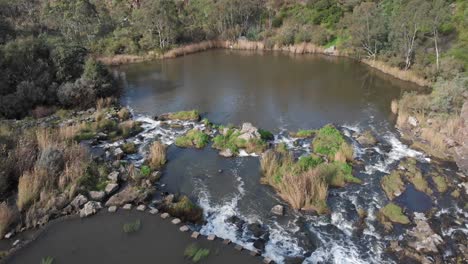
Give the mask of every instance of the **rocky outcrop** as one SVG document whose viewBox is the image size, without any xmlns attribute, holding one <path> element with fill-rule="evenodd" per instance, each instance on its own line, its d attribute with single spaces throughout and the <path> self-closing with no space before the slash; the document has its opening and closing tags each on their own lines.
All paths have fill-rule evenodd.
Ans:
<svg viewBox="0 0 468 264">
<path fill-rule="evenodd" d="M 219 155 L 227 158 L 235 156 L 234 155 L 234 153 L 229 149 L 225 149 L 221 151 L 220 150 Z"/>
<path fill-rule="evenodd" d="M 102 209 L 102 206 L 100 202 L 93 201 L 89 201 L 84 205 L 83 209 L 80 210 L 80 217 L 87 217 L 92 215 L 96 213 L 101 209 Z"/>
<path fill-rule="evenodd" d="M 111 206 L 113 205 L 117 206 L 121 206 L 125 204 L 139 201 L 145 198 L 145 195 L 138 190 L 138 188 L 131 186 L 127 186 L 121 191 L 109 198 L 105 205 L 107 206 Z"/>
<path fill-rule="evenodd" d="M 275 215 L 282 216 L 284 215 L 284 207 L 281 205 L 276 205 L 271 209 L 271 213 Z"/>
<path fill-rule="evenodd" d="M 247 141 L 253 139 L 260 139 L 261 137 L 261 136 L 257 128 L 255 127 L 250 123 L 243 123 L 240 132 L 240 136 L 237 138 L 242 139 L 243 139 Z"/>
<path fill-rule="evenodd" d="M 408 243 L 409 246 L 413 248 L 418 252 L 431 253 L 437 253 L 438 251 L 437 246 L 442 244 L 443 240 L 441 236 L 437 234 L 432 230 L 425 217 L 423 213 L 415 213 L 414 222 L 415 220 L 416 226 L 412 230 L 408 231 L 408 235 L 412 238 Z"/>
</svg>

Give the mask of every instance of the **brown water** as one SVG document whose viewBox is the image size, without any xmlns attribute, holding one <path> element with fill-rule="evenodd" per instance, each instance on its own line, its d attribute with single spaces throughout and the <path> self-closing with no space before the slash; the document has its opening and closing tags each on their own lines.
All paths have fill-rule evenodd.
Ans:
<svg viewBox="0 0 468 264">
<path fill-rule="evenodd" d="M 401 95 L 402 89 L 416 89 L 414 85 L 396 80 L 355 61 L 349 59 L 316 55 L 297 55 L 285 53 L 266 52 L 262 54 L 250 51 L 215 50 L 169 60 L 122 66 L 117 69 L 124 73 L 125 92 L 122 101 L 138 112 L 153 115 L 184 109 L 197 109 L 213 122 L 239 124 L 243 122 L 251 122 L 261 127 L 274 130 L 284 126 L 291 129 L 317 127 L 327 123 L 350 124 L 367 120 L 371 117 L 380 120 L 387 120 L 390 116 L 390 102 Z"/>
</svg>

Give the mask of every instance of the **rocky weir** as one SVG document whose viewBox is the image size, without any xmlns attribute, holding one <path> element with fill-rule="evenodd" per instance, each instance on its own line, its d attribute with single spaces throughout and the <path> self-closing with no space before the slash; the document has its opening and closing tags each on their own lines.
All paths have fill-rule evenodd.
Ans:
<svg viewBox="0 0 468 264">
<path fill-rule="evenodd" d="M 128 120 L 134 123 L 127 137 L 113 137 L 112 131 L 102 132 L 81 129 L 76 138 L 88 146 L 96 161 L 104 162 L 111 168 L 100 187 L 80 194 L 56 211 L 34 222 L 31 226 L 42 225 L 52 218 L 73 214 L 88 217 L 105 208 L 109 211 L 135 206 L 152 208 L 169 213 L 187 223 L 191 230 L 207 236 L 213 235 L 233 242 L 278 263 L 315 263 L 320 262 L 351 263 L 392 263 L 410 259 L 425 263 L 443 262 L 452 263 L 466 260 L 467 215 L 466 210 L 466 180 L 455 166 L 434 160 L 429 156 L 408 147 L 394 133 L 388 132 L 383 134 L 353 126 L 335 126 L 353 150 L 352 173 L 360 182 L 340 188 L 330 188 L 326 200 L 329 210 L 323 214 L 295 210 L 269 187 L 261 184 L 260 160 L 266 151 L 280 147 L 292 153 L 296 160 L 314 153 L 313 144 L 316 130 L 291 131 L 279 130 L 272 134 L 247 122 L 238 127 L 217 125 L 201 119 L 197 111 L 188 111 L 149 117 L 128 111 Z M 157 168 L 151 168 L 148 157 L 155 141 L 160 142 L 168 151 L 167 163 Z M 91 110 L 76 113 L 74 118 L 60 121 L 60 125 L 72 126 L 79 122 L 96 122 L 95 113 Z M 117 121 L 123 108 L 108 108 L 102 118 Z M 23 243 L 15 238 L 25 227 L 18 226 L 13 232 L 7 232 L 6 238 L 17 247 Z M 421 199 L 422 203 L 410 204 L 414 199 Z M 58 122 L 52 117 L 42 122 Z"/>
</svg>

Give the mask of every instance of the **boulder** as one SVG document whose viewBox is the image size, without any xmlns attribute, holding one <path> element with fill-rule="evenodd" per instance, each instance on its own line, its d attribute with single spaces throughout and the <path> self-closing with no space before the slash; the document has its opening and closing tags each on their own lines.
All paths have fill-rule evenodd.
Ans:
<svg viewBox="0 0 468 264">
<path fill-rule="evenodd" d="M 271 209 L 271 213 L 275 215 L 282 216 L 284 215 L 284 207 L 281 205 L 276 205 Z"/>
<path fill-rule="evenodd" d="M 108 212 L 113 213 L 117 211 L 117 207 L 115 206 L 111 206 L 109 207 L 108 208 Z"/>
<path fill-rule="evenodd" d="M 336 46 L 333 45 L 331 46 L 330 47 L 325 49 L 324 52 L 325 54 L 334 55 L 336 52 Z"/>
<path fill-rule="evenodd" d="M 109 199 L 106 203 L 106 206 L 110 206 L 114 205 L 117 206 L 121 206 L 125 204 L 130 203 L 140 198 L 140 193 L 136 187 L 127 186 L 126 188 L 112 196 Z"/>
<path fill-rule="evenodd" d="M 74 198 L 70 204 L 74 209 L 78 209 L 82 207 L 82 206 L 88 202 L 88 200 L 84 195 L 80 194 Z"/>
<path fill-rule="evenodd" d="M 110 183 L 106 185 L 105 189 L 105 193 L 109 195 L 113 194 L 115 192 L 119 189 L 119 185 L 116 183 Z"/>
<path fill-rule="evenodd" d="M 374 135 L 369 131 L 365 131 L 365 132 L 359 135 L 356 139 L 359 143 L 360 144 L 364 146 L 371 146 L 376 144 L 377 142 L 377 141 Z"/>
<path fill-rule="evenodd" d="M 115 149 L 113 154 L 114 154 L 115 159 L 119 160 L 123 158 L 124 154 L 124 152 L 121 148 L 117 148 Z"/>
<path fill-rule="evenodd" d="M 253 246 L 257 249 L 261 251 L 264 251 L 265 250 L 266 240 L 265 240 L 261 238 L 260 238 L 256 240 L 255 240 L 253 244 Z"/>
<path fill-rule="evenodd" d="M 102 209 L 101 203 L 99 202 L 93 201 L 89 201 L 84 205 L 83 209 L 80 210 L 80 217 L 87 217 L 96 213 L 101 209 Z"/>
<path fill-rule="evenodd" d="M 413 248 L 418 252 L 433 253 L 437 253 L 438 251 L 437 246 L 443 243 L 442 237 L 434 232 L 431 228 L 426 219 L 423 213 L 416 213 L 414 218 L 416 225 L 413 229 L 407 232 L 411 239 L 408 243 L 409 246 Z"/>
<path fill-rule="evenodd" d="M 252 223 L 247 225 L 248 230 L 251 232 L 254 237 L 260 238 L 260 237 L 268 235 L 268 232 L 264 226 L 263 226 L 259 223 Z"/>
<path fill-rule="evenodd" d="M 164 198 L 164 203 L 170 204 L 174 202 L 175 197 L 174 194 L 170 194 L 165 197 Z"/>
<path fill-rule="evenodd" d="M 42 169 L 46 171 L 50 174 L 57 175 L 64 169 L 65 163 L 64 157 L 62 152 L 60 150 L 50 147 L 46 147 L 41 153 L 37 162 L 37 166 Z"/>
<path fill-rule="evenodd" d="M 136 208 L 137 211 L 145 211 L 146 209 L 146 205 L 142 204 L 140 206 L 139 204 Z"/>
<path fill-rule="evenodd" d="M 219 155 L 220 155 L 227 158 L 232 157 L 233 157 L 234 154 L 233 153 L 230 149 L 225 149 L 221 151 L 220 150 Z"/>
<path fill-rule="evenodd" d="M 418 121 L 415 117 L 411 116 L 409 116 L 407 122 L 408 120 L 408 122 L 411 126 L 416 127 L 418 126 Z"/>
<path fill-rule="evenodd" d="M 104 198 L 106 194 L 104 191 L 90 191 L 89 194 L 90 199 L 94 201 L 98 201 L 101 202 Z"/>
<path fill-rule="evenodd" d="M 107 177 L 108 179 L 114 183 L 117 183 L 119 181 L 120 177 L 120 173 L 118 171 L 114 171 L 110 173 Z"/>
<path fill-rule="evenodd" d="M 242 126 L 240 133 L 239 139 L 249 140 L 254 139 L 260 139 L 261 137 L 260 133 L 259 133 L 257 128 L 255 127 L 250 123 L 243 123 Z"/>
</svg>

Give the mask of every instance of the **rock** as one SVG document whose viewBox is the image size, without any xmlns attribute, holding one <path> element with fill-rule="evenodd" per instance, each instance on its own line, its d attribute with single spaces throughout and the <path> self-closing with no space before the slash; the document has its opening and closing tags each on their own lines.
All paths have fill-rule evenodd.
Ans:
<svg viewBox="0 0 468 264">
<path fill-rule="evenodd" d="M 191 238 L 197 239 L 199 237 L 200 233 L 196 231 L 195 231 L 191 234 Z"/>
<path fill-rule="evenodd" d="M 132 204 L 128 203 L 126 204 L 122 207 L 124 210 L 131 210 L 132 208 Z"/>
<path fill-rule="evenodd" d="M 114 183 L 117 183 L 119 181 L 120 177 L 120 173 L 118 171 L 114 171 L 110 173 L 107 177 L 108 179 Z"/>
<path fill-rule="evenodd" d="M 218 173 L 222 173 L 223 171 L 224 170 L 220 169 L 219 168 Z"/>
<path fill-rule="evenodd" d="M 443 243 L 443 240 L 441 236 L 435 233 L 427 222 L 427 220 L 422 213 L 415 213 L 415 219 L 416 227 L 406 233 L 412 238 L 408 243 L 409 246 L 413 248 L 418 252 L 433 253 L 437 253 L 438 251 L 437 246 Z"/>
<path fill-rule="evenodd" d="M 409 116 L 407 122 L 408 120 L 408 122 L 411 126 L 416 127 L 418 126 L 418 121 L 415 117 L 411 116 Z"/>
<path fill-rule="evenodd" d="M 168 204 L 169 204 L 173 203 L 175 198 L 174 194 L 170 194 L 165 197 L 164 198 L 164 202 Z"/>
<path fill-rule="evenodd" d="M 287 256 L 286 258 L 285 256 L 284 263 L 287 264 L 300 264 L 304 262 L 305 258 L 304 256 Z"/>
<path fill-rule="evenodd" d="M 258 256 L 260 254 L 258 250 L 251 250 L 249 254 L 249 255 L 254 256 Z"/>
<path fill-rule="evenodd" d="M 14 236 L 15 232 L 13 231 L 15 230 L 11 231 L 6 234 L 5 234 L 4 238 L 7 239 L 9 239 Z"/>
<path fill-rule="evenodd" d="M 239 229 L 242 229 L 243 225 L 244 227 L 245 221 L 234 215 L 225 220 L 226 223 L 230 223 L 236 226 L 238 230 Z"/>
<path fill-rule="evenodd" d="M 84 205 L 83 209 L 80 210 L 80 217 L 87 217 L 96 213 L 98 213 L 96 212 L 102 208 L 102 207 L 100 202 L 93 201 L 89 201 Z"/>
<path fill-rule="evenodd" d="M 155 208 L 151 208 L 149 211 L 150 214 L 154 215 L 158 213 L 159 211 L 159 210 Z"/>
<path fill-rule="evenodd" d="M 231 243 L 231 240 L 229 239 L 224 239 L 222 242 L 222 244 L 227 245 Z"/>
<path fill-rule="evenodd" d="M 170 217 L 171 216 L 167 213 L 163 213 L 162 215 L 161 213 L 161 218 L 164 219 L 166 219 Z"/>
<path fill-rule="evenodd" d="M 21 241 L 18 239 L 14 241 L 12 245 L 12 247 L 15 247 L 19 245 Z"/>
<path fill-rule="evenodd" d="M 104 198 L 106 194 L 104 191 L 90 191 L 89 194 L 90 199 L 94 201 L 98 201 L 101 202 Z"/>
<path fill-rule="evenodd" d="M 181 232 L 187 232 L 189 229 L 190 228 L 186 225 L 181 226 L 179 229 Z"/>
<path fill-rule="evenodd" d="M 365 132 L 358 136 L 356 139 L 359 143 L 360 144 L 364 146 L 372 146 L 376 144 L 377 142 L 377 141 L 374 135 L 369 131 L 365 131 Z"/>
<path fill-rule="evenodd" d="M 127 186 L 121 191 L 110 197 L 108 201 L 106 202 L 106 206 L 110 206 L 114 205 L 117 206 L 121 206 L 125 204 L 133 202 L 140 198 L 140 193 L 138 189 L 134 187 L 130 186 Z"/>
<path fill-rule="evenodd" d="M 242 251 L 243 250 L 243 246 L 239 245 L 236 245 L 235 248 L 237 251 Z"/>
<path fill-rule="evenodd" d="M 55 175 L 57 175 L 64 169 L 65 163 L 64 157 L 62 152 L 60 150 L 52 148 L 53 147 L 46 147 L 41 153 L 36 163 L 39 168 L 43 169 L 48 172 L 47 173 Z"/>
<path fill-rule="evenodd" d="M 105 189 L 105 193 L 109 195 L 113 194 L 115 192 L 119 189 L 119 185 L 115 183 L 110 183 L 106 185 Z"/>
<path fill-rule="evenodd" d="M 207 240 L 212 241 L 214 241 L 216 239 L 216 235 L 212 234 L 210 234 L 209 236 L 208 234 Z"/>
<path fill-rule="evenodd" d="M 100 132 L 96 134 L 96 139 L 101 140 L 107 140 L 108 137 L 106 133 Z"/>
<path fill-rule="evenodd" d="M 263 226 L 259 223 L 250 223 L 252 224 L 248 224 L 247 228 L 255 237 L 259 238 L 267 234 L 268 234 L 268 232 L 264 226 Z"/>
<path fill-rule="evenodd" d="M 178 218 L 174 218 L 171 222 L 172 224 L 177 225 L 181 223 L 181 220 Z"/>
<path fill-rule="evenodd" d="M 120 148 L 117 148 L 115 149 L 113 154 L 114 154 L 115 159 L 120 160 L 122 159 L 124 155 L 124 151 Z"/>
<path fill-rule="evenodd" d="M 74 198 L 70 204 L 74 209 L 78 209 L 82 207 L 82 206 L 88 202 L 88 200 L 84 195 L 80 194 Z"/>
<path fill-rule="evenodd" d="M 111 206 L 108 208 L 108 212 L 110 213 L 113 213 L 117 211 L 117 206 Z"/>
<path fill-rule="evenodd" d="M 266 257 L 263 259 L 263 263 L 265 264 L 269 264 L 273 263 L 273 260 L 267 257 Z"/>
<path fill-rule="evenodd" d="M 145 211 L 146 209 L 146 205 L 142 204 L 138 206 L 137 206 L 136 210 L 139 211 Z"/>
<path fill-rule="evenodd" d="M 325 49 L 324 52 L 325 54 L 334 55 L 336 52 L 336 46 L 333 45 L 331 46 L 330 47 Z"/>
<path fill-rule="evenodd" d="M 284 215 L 284 207 L 281 205 L 276 205 L 271 209 L 271 213 L 275 215 L 282 216 Z"/>
<path fill-rule="evenodd" d="M 256 240 L 255 240 L 253 244 L 253 246 L 257 249 L 261 251 L 264 251 L 265 249 L 266 241 L 264 239 L 260 238 Z"/>
<path fill-rule="evenodd" d="M 221 151 L 220 150 L 219 155 L 220 155 L 227 158 L 232 157 L 234 155 L 232 151 L 229 149 L 225 149 Z"/>
<path fill-rule="evenodd" d="M 255 127 L 250 123 L 243 123 L 242 126 L 240 133 L 239 139 L 249 140 L 254 139 L 260 139 L 261 137 L 260 133 L 259 133 L 257 128 Z"/>
</svg>

